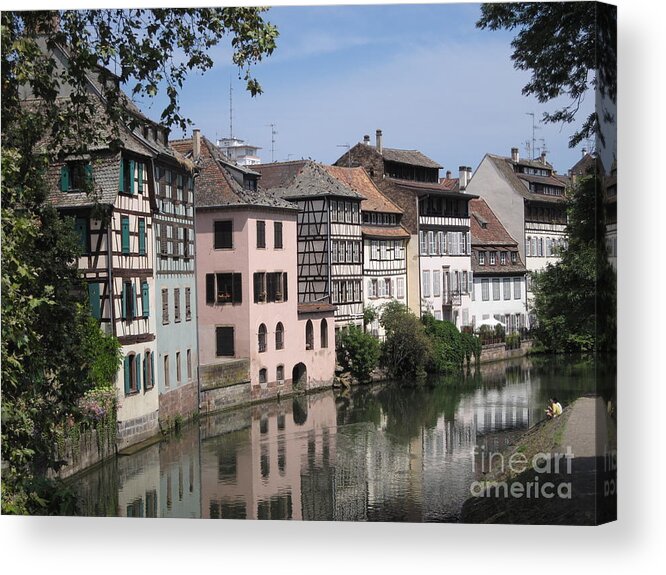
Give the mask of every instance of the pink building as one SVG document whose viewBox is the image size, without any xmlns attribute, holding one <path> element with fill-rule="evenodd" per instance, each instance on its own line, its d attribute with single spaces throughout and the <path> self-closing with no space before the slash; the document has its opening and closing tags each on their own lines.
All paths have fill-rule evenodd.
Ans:
<svg viewBox="0 0 666 575">
<path fill-rule="evenodd" d="M 297 268 L 297 205 L 257 189 L 258 174 L 249 168 L 232 164 L 218 147 L 195 131 L 193 138 L 172 143 L 174 147 L 194 160 L 200 171 L 196 185 L 196 214 L 195 221 L 197 288 L 197 303 L 200 367 L 200 403 L 203 412 L 307 389 L 331 385 L 335 367 L 334 306 L 327 304 L 298 305 Z"/>
</svg>

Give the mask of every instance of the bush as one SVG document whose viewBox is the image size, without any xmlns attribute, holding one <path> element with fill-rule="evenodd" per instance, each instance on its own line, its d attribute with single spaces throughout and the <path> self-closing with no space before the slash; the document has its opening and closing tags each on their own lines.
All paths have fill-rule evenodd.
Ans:
<svg viewBox="0 0 666 575">
<path fill-rule="evenodd" d="M 380 354 L 380 349 L 378 340 L 355 325 L 352 325 L 340 331 L 336 344 L 336 349 L 338 361 L 345 371 L 349 371 L 359 382 L 365 382 L 369 380 L 372 372 L 378 365 Z"/>
<path fill-rule="evenodd" d="M 431 365 L 431 371 L 442 373 L 458 371 L 462 370 L 465 358 L 465 348 L 463 342 L 462 335 L 452 322 L 436 320 L 431 314 L 425 314 L 422 319 L 426 333 L 430 337 L 433 348 L 433 353 Z"/>
</svg>

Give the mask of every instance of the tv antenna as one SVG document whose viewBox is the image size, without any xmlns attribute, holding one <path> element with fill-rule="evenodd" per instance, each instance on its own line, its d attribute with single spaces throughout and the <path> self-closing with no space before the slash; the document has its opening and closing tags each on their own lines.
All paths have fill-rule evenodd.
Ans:
<svg viewBox="0 0 666 575">
<path fill-rule="evenodd" d="M 348 167 L 351 168 L 351 161 L 350 146 L 347 142 L 346 144 L 338 145 L 335 146 L 345 148 L 347 149 L 348 163 Z"/>
<path fill-rule="evenodd" d="M 546 146 L 545 140 L 544 138 L 540 138 L 541 146 L 539 149 L 540 154 L 538 155 L 540 156 L 549 152 L 551 150 L 548 150 Z"/>
<path fill-rule="evenodd" d="M 535 115 L 533 112 L 530 112 L 525 114 L 531 116 L 532 120 L 532 131 L 531 148 L 531 152 L 532 152 L 529 157 L 530 160 L 534 159 L 533 154 L 536 148 L 535 131 L 537 129 L 539 129 L 539 127 L 535 125 Z"/>
<path fill-rule="evenodd" d="M 232 83 L 231 76 L 230 74 L 229 89 L 229 129 L 230 139 L 233 139 L 233 115 L 232 92 Z"/>
<path fill-rule="evenodd" d="M 276 124 L 275 123 L 271 123 L 266 125 L 271 128 L 271 161 L 273 164 L 274 160 L 275 142 L 275 136 L 279 133 L 274 129 L 276 128 Z"/>
</svg>

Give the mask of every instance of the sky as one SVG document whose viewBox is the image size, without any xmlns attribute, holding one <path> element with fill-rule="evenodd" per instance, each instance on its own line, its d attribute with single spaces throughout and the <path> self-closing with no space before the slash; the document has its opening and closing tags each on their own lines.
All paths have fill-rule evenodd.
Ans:
<svg viewBox="0 0 666 575">
<path fill-rule="evenodd" d="M 542 113 L 555 110 L 556 104 L 539 105 L 535 99 L 520 95 L 529 73 L 515 70 L 510 59 L 512 32 L 475 29 L 480 12 L 479 4 L 410 4 L 406 5 L 306 6 L 273 7 L 264 16 L 280 30 L 275 52 L 252 69 L 265 93 L 252 98 L 231 63 L 229 47 L 218 46 L 213 53 L 215 67 L 204 75 L 189 76 L 181 95 L 181 111 L 211 140 L 230 136 L 230 85 L 233 105 L 233 136 L 262 148 L 258 153 L 264 162 L 309 158 L 330 164 L 367 134 L 374 145 L 376 129 L 383 131 L 383 146 L 404 149 L 417 149 L 437 162 L 456 177 L 459 166 L 477 167 L 486 152 L 510 156 L 511 147 L 518 147 L 522 156 L 527 156 L 526 143 L 532 140 L 533 113 L 536 155 L 545 147 L 549 159 L 559 173 L 565 173 L 581 156 L 582 145 L 570 150 L 567 141 L 575 126 L 541 125 Z M 157 120 L 165 101 L 158 97 L 152 102 L 138 103 L 147 115 Z M 592 111 L 594 97 L 590 93 L 580 112 L 581 119 Z M 173 138 L 190 136 L 174 128 Z"/>
</svg>

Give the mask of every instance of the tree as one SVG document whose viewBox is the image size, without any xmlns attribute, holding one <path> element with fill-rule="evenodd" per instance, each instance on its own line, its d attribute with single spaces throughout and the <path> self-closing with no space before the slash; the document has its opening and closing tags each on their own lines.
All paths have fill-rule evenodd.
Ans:
<svg viewBox="0 0 666 575">
<path fill-rule="evenodd" d="M 562 250 L 559 262 L 534 275 L 532 283 L 535 297 L 534 304 L 537 320 L 536 337 L 548 350 L 557 352 L 572 351 L 614 352 L 616 348 L 616 277 L 606 253 L 602 179 L 593 173 L 580 180 L 569 199 L 567 234 L 569 239 L 567 247 Z"/>
<path fill-rule="evenodd" d="M 121 146 L 120 126 L 136 127 L 142 115 L 121 90 L 125 85 L 135 96 L 153 96 L 162 88 L 169 99 L 160 119 L 167 125 L 185 127 L 188 121 L 180 112 L 178 94 L 189 71 L 204 72 L 214 64 L 208 51 L 228 36 L 233 52 L 232 58 L 253 96 L 262 90 L 250 73 L 251 66 L 273 51 L 277 32 L 257 8 L 222 8 L 218 9 L 99 10 L 19 12 L 1 12 L 2 144 L 2 510 L 7 513 L 49 513 L 57 503 L 53 484 L 45 480 L 47 469 L 57 470 L 59 462 L 54 459 L 55 431 L 68 409 L 73 409 L 86 390 L 118 371 L 117 346 L 103 336 L 88 314 L 88 306 L 75 264 L 79 248 L 72 222 L 62 218 L 46 203 L 47 189 L 44 177 L 49 164 L 70 154 L 84 154 L 100 145 L 111 148 Z M 59 65 L 54 55 L 56 46 L 67 52 L 67 64 Z M 93 78 L 100 93 L 93 96 L 90 86 Z"/>
<path fill-rule="evenodd" d="M 378 340 L 374 337 L 355 325 L 351 325 L 340 331 L 337 343 L 337 351 L 338 361 L 345 371 L 349 371 L 359 382 L 365 382 L 369 381 L 372 371 L 377 367 L 380 353 Z"/>
<path fill-rule="evenodd" d="M 590 86 L 598 90 L 603 98 L 609 98 L 611 102 L 616 103 L 617 74 L 617 8 L 613 5 L 594 2 L 522 2 L 512 3 L 482 4 L 482 15 L 476 24 L 478 28 L 494 30 L 505 29 L 518 31 L 511 44 L 513 51 L 512 58 L 516 69 L 530 71 L 532 76 L 521 92 L 525 95 L 534 95 L 541 104 L 563 95 L 570 97 L 570 103 L 552 113 L 545 113 L 542 120 L 547 123 L 572 123 Z M 600 129 L 600 120 L 597 110 L 586 118 L 578 130 L 570 137 L 569 146 L 574 147 L 584 140 L 596 134 L 604 145 L 605 139 Z M 614 122 L 614 117 L 607 111 L 603 111 L 604 121 Z"/>
<path fill-rule="evenodd" d="M 432 345 L 420 320 L 403 304 L 393 300 L 384 307 L 380 321 L 385 330 L 385 339 L 382 346 L 382 356 L 381 363 L 392 377 L 399 379 L 416 381 L 421 380 L 427 375 L 426 368 L 430 363 L 432 355 Z"/>
</svg>

